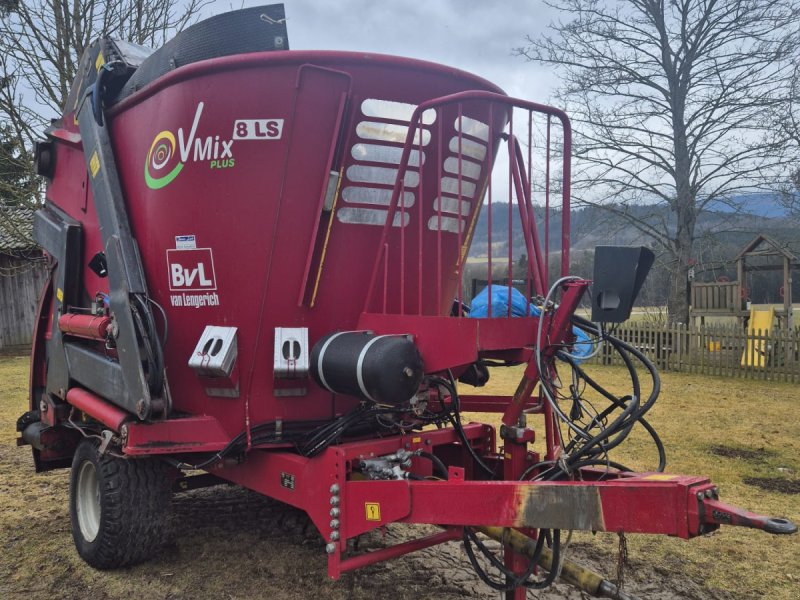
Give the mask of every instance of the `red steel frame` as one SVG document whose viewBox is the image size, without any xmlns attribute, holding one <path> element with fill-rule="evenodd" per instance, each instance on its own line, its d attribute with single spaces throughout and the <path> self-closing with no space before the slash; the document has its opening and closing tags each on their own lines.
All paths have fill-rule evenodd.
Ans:
<svg viewBox="0 0 800 600">
<path fill-rule="evenodd" d="M 358 327 L 381 334 L 413 332 L 429 373 L 473 362 L 480 356 L 510 356 L 528 363 L 514 396 L 463 396 L 460 407 L 467 411 L 502 413 L 502 446 L 498 447 L 494 427 L 474 422 L 463 427 L 468 440 L 503 479 L 483 480 L 453 429 L 446 428 L 332 445 L 318 457 L 308 458 L 272 447 L 251 448 L 245 463 L 220 466 L 214 474 L 305 510 L 327 541 L 329 575 L 337 579 L 342 573 L 437 544 L 460 539 L 464 526 L 493 526 L 517 528 L 527 532 L 539 528 L 651 533 L 691 538 L 724 522 L 764 527 L 765 519 L 721 504 L 716 499 L 716 489 L 707 478 L 655 473 L 635 474 L 582 470 L 573 482 L 518 481 L 528 465 L 541 459 L 527 447 L 536 434 L 523 423 L 526 414 L 544 415 L 547 460 L 556 460 L 561 447 L 553 409 L 541 398 L 532 397 L 540 376 L 531 348 L 538 340 L 546 357 L 571 336 L 570 320 L 589 283 L 574 280 L 562 286 L 562 299 L 556 309 L 541 316 L 548 321 L 548 339 L 534 340 L 538 317 L 477 320 L 456 318 L 422 314 L 422 242 L 417 252 L 419 314 L 405 314 L 406 252 L 401 250 L 400 314 L 388 314 L 386 296 L 378 303 L 382 312 L 368 311 L 375 294 L 386 291 L 388 235 L 396 210 L 406 211 L 403 201 L 398 203 L 415 135 L 425 111 L 456 103 L 461 119 L 463 102 L 489 102 L 490 111 L 522 109 L 547 115 L 545 209 L 545 252 L 541 252 L 531 199 L 530 142 L 527 173 L 521 146 L 513 135 L 513 118 L 509 120 L 510 140 L 509 191 L 516 194 L 529 260 L 527 291 L 542 295 L 548 285 L 551 117 L 559 118 L 563 129 L 561 273 L 568 273 L 571 132 L 567 116 L 557 109 L 481 91 L 459 93 L 420 104 L 414 111 L 378 253 L 372 271 L 366 303 Z M 131 422 L 125 424 L 126 453 L 133 455 L 221 450 L 227 440 L 213 418 L 192 417 L 147 425 Z M 360 480 L 352 476 L 361 459 L 389 455 L 400 449 L 441 453 L 450 464 L 448 480 Z M 442 525 L 444 531 L 369 553 L 348 556 L 348 540 L 393 522 Z M 508 549 L 505 554 L 506 565 L 517 572 L 524 570 L 528 560 Z M 431 465 L 417 457 L 411 469 L 415 474 L 431 475 Z M 458 269 L 459 304 L 463 273 L 463 254 Z M 442 300 L 440 262 L 437 289 L 438 305 Z M 495 140 L 490 117 L 489 155 Z M 491 181 L 486 192 L 490 210 L 493 196 Z M 511 598 L 524 598 L 524 588 L 509 594 Z M 442 236 L 439 228 L 437 247 L 441 257 Z M 458 245 L 465 243 L 459 227 Z M 400 245 L 406 244 L 401 228 Z M 383 268 L 384 282 L 377 276 Z"/>
<path fill-rule="evenodd" d="M 514 396 L 466 396 L 462 401 L 463 410 L 503 413 L 503 446 L 496 449 L 494 428 L 473 423 L 464 427 L 468 438 L 503 477 L 498 481 L 478 480 L 470 456 L 460 448 L 460 467 L 452 467 L 447 481 L 361 481 L 347 478 L 359 458 L 387 455 L 400 449 L 430 451 L 461 447 L 453 429 L 445 429 L 337 445 L 313 460 L 283 453 L 254 453 L 249 463 L 223 471 L 222 476 L 305 509 L 328 542 L 330 576 L 337 579 L 341 573 L 461 537 L 463 526 L 490 525 L 523 529 L 549 528 L 665 534 L 686 539 L 706 532 L 721 522 L 746 522 L 763 527 L 767 519 L 724 506 L 728 519 L 711 516 L 717 490 L 707 478 L 654 473 L 634 474 L 583 472 L 577 481 L 549 483 L 518 481 L 527 466 L 540 458 L 527 447 L 535 435 L 520 419 L 524 413 L 543 413 L 548 461 L 556 459 L 560 448 L 559 432 L 551 406 L 541 399 L 531 400 L 540 375 L 531 352 L 520 350 L 527 360 L 524 376 Z M 385 297 L 380 303 L 382 313 L 368 312 L 374 294 L 386 289 L 388 236 L 396 211 L 405 211 L 405 202 L 399 202 L 415 136 L 425 111 L 457 102 L 460 120 L 462 102 L 480 100 L 490 103 L 492 111 L 497 105 L 547 114 L 545 241 L 549 244 L 549 195 L 551 116 L 560 119 L 563 130 L 562 232 L 561 275 L 568 273 L 571 130 L 567 116 L 557 109 L 488 92 L 464 92 L 421 103 L 413 114 L 383 234 L 371 276 L 369 290 L 359 327 L 381 333 L 414 332 L 429 371 L 467 362 L 471 350 L 489 356 L 503 348 L 529 348 L 532 340 L 508 344 L 512 331 L 502 329 L 512 319 L 501 319 L 466 327 L 463 319 L 422 315 L 422 241 L 417 251 L 418 315 L 405 315 L 405 239 L 401 228 L 400 315 L 387 314 Z M 516 193 L 529 259 L 528 289 L 544 295 L 548 284 L 548 247 L 541 253 L 531 199 L 530 145 L 527 175 L 520 145 L 514 136 L 511 118 L 510 184 Z M 347 557 L 347 540 L 392 522 L 445 525 L 445 531 L 373 552 Z M 539 340 L 547 356 L 571 335 L 570 319 L 587 287 L 587 281 L 571 281 L 562 287 L 563 297 L 556 310 L 541 317 L 549 319 L 547 340 Z M 506 565 L 516 572 L 524 571 L 528 560 L 508 549 L 505 554 Z M 301 473 L 291 491 L 278 486 L 278 474 Z M 518 329 L 533 331 L 537 318 L 514 320 Z M 458 267 L 459 313 L 460 318 L 464 254 Z M 508 595 L 518 599 L 526 595 L 523 587 Z M 436 296 L 441 306 L 441 263 Z M 488 207 L 491 215 L 492 185 L 488 183 Z M 436 244 L 440 257 L 442 240 L 440 227 Z M 490 118 L 489 145 L 495 139 Z M 378 273 L 383 267 L 385 280 L 379 285 Z M 491 289 L 491 240 L 490 236 L 489 267 Z M 462 176 L 459 169 L 459 202 Z M 459 226 L 458 244 L 463 245 Z"/>
<path fill-rule="evenodd" d="M 399 207 L 401 214 L 405 212 L 405 202 L 398 202 L 405 190 L 405 176 L 409 166 L 409 159 L 416 138 L 421 153 L 422 145 L 422 117 L 425 112 L 455 105 L 461 120 L 465 103 L 483 102 L 489 105 L 488 156 L 494 156 L 492 144 L 498 136 L 492 117 L 498 105 L 509 113 L 509 236 L 511 231 L 512 188 L 516 193 L 529 261 L 529 275 L 533 280 L 535 294 L 544 295 L 547 287 L 547 265 L 550 247 L 541 252 L 531 198 L 531 134 L 533 113 L 547 115 L 547 166 L 545 191 L 546 207 L 545 217 L 549 219 L 549 193 L 550 119 L 555 116 L 561 122 L 563 137 L 562 179 L 561 276 L 567 276 L 569 269 L 570 226 L 571 158 L 572 136 L 569 118 L 563 111 L 549 106 L 513 98 L 487 91 L 469 91 L 449 95 L 420 103 L 412 115 L 407 139 L 403 151 L 386 222 L 378 248 L 383 250 L 386 246 L 392 223 Z M 523 171 L 525 163 L 519 143 L 513 133 L 513 111 L 516 107 L 528 112 L 529 151 L 528 172 Z M 377 290 L 378 274 L 384 262 L 385 252 L 379 252 L 373 267 L 364 312 L 369 312 L 370 303 Z M 408 277 L 404 260 L 405 228 L 400 229 L 401 256 L 400 273 L 401 314 L 405 313 L 405 282 Z M 490 294 L 492 285 L 492 225 L 490 216 L 488 231 L 488 265 Z M 458 301 L 460 306 L 463 280 L 463 266 L 466 255 L 463 251 L 458 267 Z M 493 191 L 490 177 L 487 192 L 487 212 L 491 215 Z M 421 278 L 423 257 L 421 240 L 418 249 L 417 277 Z M 419 314 L 422 314 L 422 279 L 417 285 Z M 441 305 L 441 268 L 437 280 L 437 305 Z M 459 206 L 462 199 L 462 173 L 459 165 L 458 182 Z M 441 256 L 441 226 L 437 233 L 437 256 Z M 439 185 L 437 196 L 442 197 L 441 166 L 439 166 Z M 512 246 L 509 242 L 509 275 L 513 261 Z M 464 133 L 458 130 L 459 156 Z M 462 247 L 462 230 L 458 228 L 458 246 Z M 436 216 L 441 223 L 441 202 Z M 422 196 L 422 177 L 419 177 L 419 192 Z M 509 294 L 512 288 L 509 277 Z M 384 268 L 384 278 L 389 276 Z M 422 223 L 421 217 L 418 221 L 420 228 Z M 421 201 L 418 205 L 421 214 Z"/>
<path fill-rule="evenodd" d="M 405 226 L 400 228 L 399 311 L 387 310 L 388 251 L 395 212 L 407 210 L 401 199 L 410 158 L 425 111 L 455 107 L 461 124 L 465 106 L 481 102 L 488 110 L 488 166 L 503 132 L 495 129 L 495 116 L 507 115 L 509 150 L 509 241 L 512 233 L 512 196 L 516 196 L 528 256 L 527 293 L 544 295 L 549 285 L 551 119 L 559 119 L 563 137 L 562 184 L 561 275 L 569 273 L 569 236 L 571 128 L 566 114 L 557 109 L 487 91 L 460 92 L 420 103 L 413 113 L 400 164 L 358 328 L 381 334 L 413 334 L 429 374 L 471 364 L 481 357 L 505 358 L 528 363 L 514 396 L 462 396 L 463 411 L 502 413 L 501 447 L 493 426 L 473 422 L 463 426 L 467 440 L 501 478 L 485 481 L 453 428 L 427 430 L 381 438 L 371 438 L 333 445 L 314 458 L 307 458 L 278 446 L 251 447 L 242 464 L 219 464 L 213 474 L 305 510 L 328 543 L 328 575 L 337 579 L 341 573 L 440 543 L 459 539 L 464 526 L 496 526 L 522 529 L 549 528 L 665 534 L 689 539 L 725 523 L 766 528 L 768 519 L 721 504 L 707 478 L 655 473 L 636 474 L 582 470 L 569 482 L 518 481 L 528 466 L 541 458 L 528 448 L 535 434 L 523 421 L 528 414 L 543 414 L 547 461 L 557 459 L 561 447 L 556 419 L 549 404 L 532 395 L 541 377 L 531 347 L 538 344 L 546 358 L 571 337 L 570 320 L 589 283 L 585 280 L 563 284 L 560 304 L 540 317 L 465 319 L 461 306 L 465 259 L 472 232 L 458 228 L 456 241 L 461 252 L 457 265 L 458 315 L 423 314 L 422 176 L 418 193 L 417 274 L 406 272 Z M 121 434 L 124 453 L 134 456 L 218 452 L 230 439 L 216 418 L 200 415 L 143 424 L 91 393 L 73 387 L 65 397 L 73 405 Z M 435 453 L 450 466 L 448 480 L 358 480 L 360 460 L 388 455 L 401 450 Z M 443 525 L 442 532 L 370 553 L 349 556 L 347 540 L 394 522 Z M 534 113 L 546 116 L 544 252 L 540 248 L 532 198 L 532 123 Z M 333 77 L 342 77 L 342 94 L 335 105 L 336 131 L 343 119 L 352 81 L 345 71 L 313 67 Z M 436 307 L 443 307 L 442 234 L 442 201 L 438 209 Z M 514 135 L 514 109 L 527 111 L 528 152 L 527 168 L 523 149 Z M 489 213 L 489 289 L 492 285 L 492 181 L 475 195 L 477 211 L 485 192 Z M 77 319 L 75 333 L 102 340 L 108 323 Z M 313 245 L 306 257 L 297 305 L 309 298 Z M 416 275 L 417 311 L 407 312 L 405 282 Z M 518 573 L 527 566 L 527 560 L 509 550 L 505 554 L 506 565 Z M 413 460 L 411 471 L 418 476 L 432 476 L 431 464 L 419 457 Z M 442 196 L 442 138 L 439 134 L 438 197 Z M 547 319 L 547 339 L 534 339 L 539 319 Z M 462 198 L 461 162 L 457 173 L 459 212 Z M 509 294 L 514 253 L 509 242 Z M 460 158 L 465 133 L 458 129 L 458 152 Z M 180 76 L 186 78 L 201 67 L 185 67 Z M 151 94 L 171 79 L 165 77 L 150 88 Z M 326 163 L 331 167 L 335 146 L 330 145 Z M 522 589 L 511 594 L 516 598 L 525 597 Z M 257 60 L 239 57 L 238 62 Z"/>
</svg>

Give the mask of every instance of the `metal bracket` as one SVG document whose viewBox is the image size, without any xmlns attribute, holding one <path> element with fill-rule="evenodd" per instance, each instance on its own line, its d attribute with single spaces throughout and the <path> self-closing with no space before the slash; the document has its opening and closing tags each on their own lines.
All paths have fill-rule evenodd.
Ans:
<svg viewBox="0 0 800 600">
<path fill-rule="evenodd" d="M 103 456 L 107 451 L 113 436 L 113 432 L 109 430 L 103 430 L 101 433 L 101 442 L 98 448 L 98 455 Z"/>
<path fill-rule="evenodd" d="M 133 313 L 134 309 L 142 316 L 144 322 L 154 323 L 151 308 L 143 301 L 133 307 L 135 296 L 145 297 L 147 293 L 144 271 L 136 242 L 130 227 L 107 124 L 100 125 L 93 112 L 93 101 L 83 101 L 78 114 L 85 162 L 88 170 L 108 267 L 111 311 L 119 330 L 116 340 L 117 351 L 127 394 L 123 397 L 110 397 L 108 400 L 135 414 L 142 420 L 148 419 L 159 404 L 165 406 L 163 402 L 153 402 L 152 395 L 161 395 L 164 391 L 149 384 L 143 368 L 144 356 L 138 340 L 138 336 L 148 336 L 150 345 L 161 355 L 160 342 L 152 332 L 140 331 L 135 322 Z M 99 93 L 95 86 L 88 94 Z"/>
</svg>

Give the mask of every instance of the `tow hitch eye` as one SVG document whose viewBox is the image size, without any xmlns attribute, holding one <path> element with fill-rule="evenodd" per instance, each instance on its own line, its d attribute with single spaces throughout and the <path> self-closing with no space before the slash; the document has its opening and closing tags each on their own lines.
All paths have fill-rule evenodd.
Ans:
<svg viewBox="0 0 800 600">
<path fill-rule="evenodd" d="M 752 528 L 775 534 L 792 534 L 797 532 L 797 525 L 787 519 L 770 517 L 754 513 L 723 503 L 716 499 L 704 497 L 702 503 L 702 525 L 731 525 Z"/>
</svg>

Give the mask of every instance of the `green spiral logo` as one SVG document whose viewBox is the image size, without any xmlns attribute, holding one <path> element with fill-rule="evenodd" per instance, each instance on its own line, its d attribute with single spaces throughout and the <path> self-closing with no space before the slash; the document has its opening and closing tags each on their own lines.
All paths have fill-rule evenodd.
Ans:
<svg viewBox="0 0 800 600">
<path fill-rule="evenodd" d="M 155 190 L 163 188 L 174 180 L 184 167 L 184 163 L 179 161 L 170 169 L 170 165 L 176 157 L 176 140 L 172 132 L 164 130 L 158 133 L 152 143 L 147 155 L 144 173 L 147 186 Z"/>
</svg>

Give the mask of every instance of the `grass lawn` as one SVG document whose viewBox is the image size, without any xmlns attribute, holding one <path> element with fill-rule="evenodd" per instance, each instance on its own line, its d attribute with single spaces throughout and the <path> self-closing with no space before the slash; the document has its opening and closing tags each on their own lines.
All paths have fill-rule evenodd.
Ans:
<svg viewBox="0 0 800 600">
<path fill-rule="evenodd" d="M 96 572 L 82 563 L 73 549 L 67 512 L 67 471 L 34 475 L 29 449 L 15 447 L 15 420 L 27 407 L 28 357 L 0 357 L 0 574 L 0 597 L 105 597 L 197 597 L 196 581 L 205 581 L 204 593 L 209 594 L 211 573 L 226 585 L 239 585 L 235 598 L 256 597 L 294 569 L 315 571 L 297 593 L 308 593 L 315 584 L 320 597 L 366 597 L 378 591 L 367 587 L 379 568 L 353 573 L 348 590 L 324 577 L 324 556 L 316 545 L 304 546 L 300 542 L 287 546 L 281 532 L 266 528 L 254 538 L 249 521 L 236 538 L 230 532 L 187 529 L 177 543 L 157 561 L 122 571 Z M 663 375 L 663 394 L 649 416 L 668 449 L 668 472 L 709 476 L 719 487 L 723 501 L 766 514 L 800 520 L 800 385 L 669 373 Z M 800 535 L 779 537 L 741 528 L 723 528 L 718 533 L 688 541 L 652 536 L 628 536 L 630 570 L 640 565 L 655 566 L 659 575 L 686 574 L 713 590 L 726 590 L 733 599 L 758 598 L 794 600 L 800 596 Z M 611 457 L 636 469 L 652 469 L 657 457 L 644 430 L 635 430 L 627 442 Z M 580 533 L 573 536 L 573 545 L 594 546 L 607 575 L 613 579 L 616 567 L 617 535 Z M 512 393 L 519 379 L 519 369 L 494 369 L 485 393 Z M 593 367 L 591 371 L 606 387 L 624 392 L 626 379 L 622 368 Z M 776 478 L 795 494 L 762 489 L 744 482 L 748 478 Z M 253 577 L 240 570 L 244 563 L 281 574 L 276 580 Z M 468 415 L 473 418 L 497 423 L 497 415 Z M 204 527 L 211 527 L 221 516 L 210 514 Z M 287 564 L 272 566 L 283 555 Z M 205 597 L 230 597 L 222 592 Z M 274 597 L 291 597 L 276 590 Z M 539 426 L 533 417 L 530 426 Z"/>
<path fill-rule="evenodd" d="M 668 473 L 708 476 L 719 488 L 722 501 L 759 513 L 800 522 L 800 385 L 673 373 L 664 373 L 662 377 L 662 394 L 647 417 L 666 445 Z M 774 536 L 758 531 L 724 526 L 717 532 L 688 541 L 660 536 L 628 535 L 629 556 L 634 565 L 639 562 L 662 566 L 665 573 L 682 571 L 711 588 L 724 590 L 739 598 L 763 598 L 793 600 L 800 598 L 800 535 Z M 653 470 L 657 463 L 657 455 L 648 434 L 638 426 L 622 446 L 612 451 L 611 457 L 635 470 Z M 622 367 L 589 367 L 588 372 L 605 387 L 620 394 L 630 390 L 627 373 Z M 521 368 L 494 368 L 489 384 L 480 393 L 512 394 L 521 374 Z M 593 545 L 616 557 L 618 542 L 617 535 L 580 533 L 573 538 Z M 769 491 L 744 482 L 753 479 L 773 479 L 788 492 Z M 541 417 L 531 417 L 528 426 L 543 431 L 534 447 L 542 451 L 544 437 Z M 499 423 L 498 415 L 473 414 L 475 420 Z M 462 393 L 474 393 L 471 388 L 462 385 Z M 615 564 L 610 563 L 609 576 L 615 575 Z"/>
</svg>

